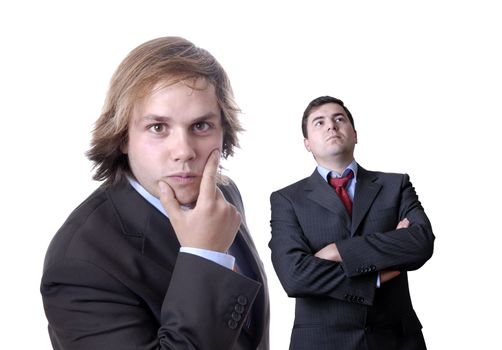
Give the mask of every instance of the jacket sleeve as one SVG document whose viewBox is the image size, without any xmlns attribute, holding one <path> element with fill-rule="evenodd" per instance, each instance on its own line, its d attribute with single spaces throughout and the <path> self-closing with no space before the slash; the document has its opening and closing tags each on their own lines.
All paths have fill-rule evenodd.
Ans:
<svg viewBox="0 0 502 350">
<path fill-rule="evenodd" d="M 76 350 L 125 349 L 232 349 L 240 333 L 242 326 L 260 288 L 260 284 L 203 258 L 180 252 L 162 306 L 161 315 L 155 315 L 151 308 L 141 299 L 131 291 L 118 279 L 94 264 L 84 261 L 73 259 L 62 260 L 47 269 L 43 276 L 41 289 L 46 315 L 49 321 L 49 332 L 54 349 Z"/>
<path fill-rule="evenodd" d="M 405 229 L 393 230 L 385 232 L 375 232 L 355 236 L 336 242 L 338 249 L 343 260 L 342 264 L 348 276 L 353 277 L 363 275 L 369 272 L 387 270 L 411 271 L 419 268 L 432 256 L 434 239 L 431 225 L 418 198 L 414 188 L 409 180 L 409 176 L 404 174 L 400 186 L 400 197 L 396 207 L 396 216 L 401 220 L 408 217 L 411 225 Z M 398 226 L 397 222 L 392 225 Z"/>
<path fill-rule="evenodd" d="M 271 222 L 272 236 L 269 244 L 273 265 L 280 281 L 287 294 L 291 297 L 324 296 L 347 301 L 370 305 L 373 301 L 376 285 L 376 273 L 366 275 L 355 278 L 349 278 L 344 271 L 342 264 L 315 257 L 307 239 L 299 223 L 291 200 L 278 191 L 271 194 Z"/>
</svg>

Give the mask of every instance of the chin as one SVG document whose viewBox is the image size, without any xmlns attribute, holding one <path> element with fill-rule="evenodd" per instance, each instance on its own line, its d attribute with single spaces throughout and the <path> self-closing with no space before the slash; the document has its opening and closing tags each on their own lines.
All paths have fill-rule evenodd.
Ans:
<svg viewBox="0 0 502 350">
<path fill-rule="evenodd" d="M 196 193 L 184 191 L 176 191 L 175 194 L 176 198 L 181 205 L 190 205 L 194 204 L 197 200 L 198 196 L 198 192 Z"/>
</svg>

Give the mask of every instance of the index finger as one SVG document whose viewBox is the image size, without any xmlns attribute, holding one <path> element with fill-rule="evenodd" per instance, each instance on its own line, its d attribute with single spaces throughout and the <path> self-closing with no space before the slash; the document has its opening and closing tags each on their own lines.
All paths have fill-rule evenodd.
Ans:
<svg viewBox="0 0 502 350">
<path fill-rule="evenodd" d="M 219 164 L 220 153 L 218 149 L 214 149 L 209 156 L 205 166 L 201 181 L 198 201 L 202 199 L 214 199 L 216 194 L 217 187 L 216 186 L 216 176 Z"/>
</svg>

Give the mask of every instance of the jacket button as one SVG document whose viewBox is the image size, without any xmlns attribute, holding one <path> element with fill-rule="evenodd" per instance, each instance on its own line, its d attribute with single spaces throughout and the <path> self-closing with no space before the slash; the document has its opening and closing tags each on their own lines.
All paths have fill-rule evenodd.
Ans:
<svg viewBox="0 0 502 350">
<path fill-rule="evenodd" d="M 241 314 L 245 311 L 245 307 L 244 306 L 240 304 L 236 304 L 234 307 L 234 309 L 237 313 Z"/>
<path fill-rule="evenodd" d="M 358 297 L 357 301 L 360 303 L 364 303 L 364 297 Z"/>
<path fill-rule="evenodd" d="M 238 324 L 235 320 L 231 319 L 228 322 L 228 327 L 231 329 L 236 329 L 238 325 Z"/>
<path fill-rule="evenodd" d="M 231 316 L 233 320 L 237 321 L 236 322 L 240 321 L 242 317 L 241 314 L 240 314 L 236 312 L 232 312 Z"/>
<path fill-rule="evenodd" d="M 238 304 L 243 305 L 241 306 L 247 305 L 248 301 L 247 297 L 243 295 L 240 295 L 237 299 Z"/>
<path fill-rule="evenodd" d="M 376 270 L 376 266 L 375 265 L 371 265 L 371 271 L 375 271 Z"/>
</svg>

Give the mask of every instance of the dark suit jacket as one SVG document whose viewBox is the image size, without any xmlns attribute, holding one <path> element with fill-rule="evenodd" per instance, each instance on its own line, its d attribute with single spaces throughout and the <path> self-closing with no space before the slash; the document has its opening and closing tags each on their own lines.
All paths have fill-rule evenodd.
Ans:
<svg viewBox="0 0 502 350">
<path fill-rule="evenodd" d="M 269 308 L 266 281 L 263 267 L 247 228 L 240 194 L 233 183 L 220 187 L 227 199 L 241 212 L 243 223 L 236 238 L 240 243 L 257 280 L 251 279 L 198 256 L 179 252 L 180 245 L 168 219 L 135 191 L 126 180 L 114 186 L 99 188 L 73 212 L 52 240 L 47 252 L 41 286 L 44 307 L 49 323 L 49 333 L 54 349 L 124 350 L 129 349 L 206 349 L 210 350 L 239 349 L 268 349 Z M 243 326 L 250 314 L 252 327 Z"/>
<path fill-rule="evenodd" d="M 273 265 L 282 284 L 288 295 L 296 298 L 296 310 L 290 349 L 334 349 L 338 350 L 371 349 L 425 349 L 420 323 L 413 309 L 410 298 L 406 271 L 415 270 L 422 266 L 432 255 L 434 238 L 430 224 L 407 175 L 367 171 L 359 166 L 353 205 L 353 215 L 351 219 L 335 192 L 316 170 L 311 176 L 271 194 L 272 222 L 272 236 L 270 243 Z M 313 255 L 322 248 L 335 241 L 344 262 L 340 263 L 317 258 Z M 377 272 L 383 270 L 398 270 L 403 271 L 398 277 L 376 288 Z M 396 231 L 397 222 L 406 217 L 411 221 L 409 228 Z"/>
</svg>

